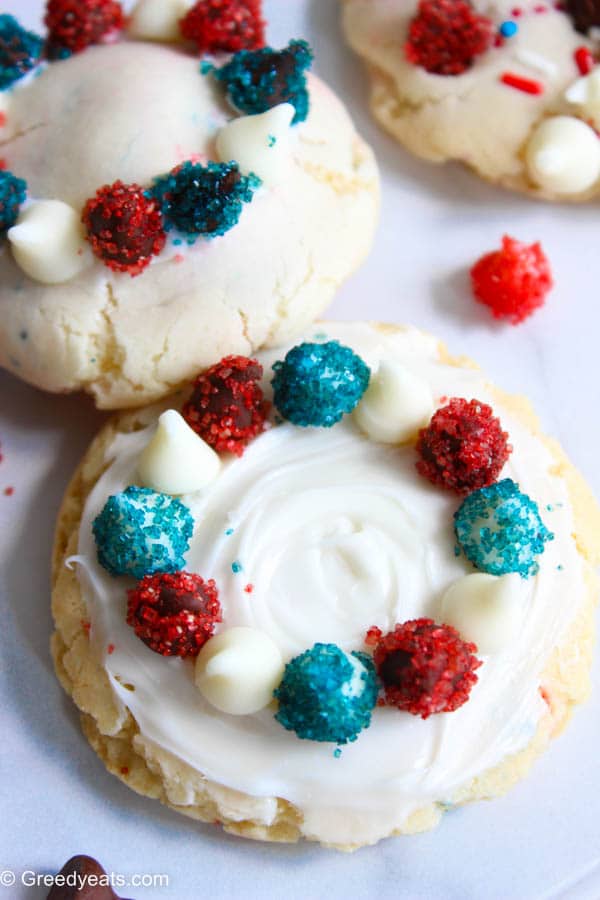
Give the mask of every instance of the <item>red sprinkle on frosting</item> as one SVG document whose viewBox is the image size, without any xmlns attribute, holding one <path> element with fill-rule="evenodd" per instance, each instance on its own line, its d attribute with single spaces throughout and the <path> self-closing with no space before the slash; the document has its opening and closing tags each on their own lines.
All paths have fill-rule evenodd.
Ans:
<svg viewBox="0 0 600 900">
<path fill-rule="evenodd" d="M 580 46 L 575 50 L 574 55 L 575 62 L 581 75 L 584 76 L 590 73 L 594 67 L 595 63 L 593 55 L 590 49 L 585 46 Z"/>
<path fill-rule="evenodd" d="M 4 489 L 4 495 L 7 496 L 12 496 L 14 493 L 14 487 L 10 486 Z"/>
<path fill-rule="evenodd" d="M 230 356 L 223 359 L 197 378 L 191 398 L 183 407 L 182 414 L 192 429 L 218 452 L 229 452 L 241 456 L 248 443 L 264 430 L 268 408 L 259 381 L 263 373 L 262 366 L 255 360 L 240 356 Z"/>
<path fill-rule="evenodd" d="M 216 586 L 213 580 L 204 581 L 199 575 L 185 572 L 161 573 L 146 576 L 138 582 L 136 588 L 128 591 L 127 623 L 134 628 L 136 635 L 152 650 L 162 655 L 183 657 L 196 656 L 213 632 L 216 624 L 222 621 L 221 610 Z"/>
<path fill-rule="evenodd" d="M 499 419 L 495 417 L 490 406 L 477 400 L 468 401 L 462 398 L 453 398 L 447 405 L 437 410 L 428 426 L 420 431 L 416 447 L 419 458 L 416 464 L 417 471 L 434 484 L 442 486 L 463 494 L 488 486 L 496 481 L 512 450 L 508 442 L 508 434 L 503 431 Z"/>
<path fill-rule="evenodd" d="M 200 53 L 228 52 L 233 53 L 243 50 L 253 50 L 261 48 L 265 45 L 265 23 L 262 17 L 260 0 L 199 0 L 179 23 L 183 37 L 195 43 Z"/>
<path fill-rule="evenodd" d="M 474 295 L 477 301 L 489 307 L 495 318 L 508 318 L 512 324 L 519 324 L 544 304 L 545 297 L 554 284 L 549 262 L 539 243 L 528 245 L 508 236 L 503 236 L 501 249 L 484 255 L 471 269 L 471 278 Z"/>
<path fill-rule="evenodd" d="M 139 275 L 149 264 L 152 256 L 160 253 L 166 242 L 162 216 L 156 200 L 147 198 L 142 188 L 135 184 L 128 185 L 118 181 L 111 186 L 106 185 L 98 190 L 95 197 L 87 201 L 82 216 L 93 251 L 113 271 L 127 272 L 132 276 Z"/>
<path fill-rule="evenodd" d="M 504 72 L 500 77 L 501 82 L 508 86 L 525 93 L 532 95 L 542 95 L 544 92 L 544 84 L 538 81 L 531 79 L 509 72 Z"/>
<path fill-rule="evenodd" d="M 405 51 L 407 59 L 412 63 L 423 68 L 430 73 L 449 76 L 461 74 L 471 67 L 476 57 L 487 51 L 494 43 L 495 29 L 491 20 L 476 13 L 469 2 L 465 0 L 420 0 L 417 14 L 411 21 Z"/>
<path fill-rule="evenodd" d="M 110 33 L 124 27 L 125 21 L 123 10 L 120 3 L 115 0 L 47 0 L 45 22 L 49 32 L 49 44 L 54 47 L 66 49 L 74 53 L 80 52 L 89 46 L 98 43 Z"/>
<path fill-rule="evenodd" d="M 425 719 L 434 714 L 454 711 L 468 700 L 471 689 L 478 679 L 475 671 L 482 663 L 473 655 L 478 651 L 474 644 L 463 640 L 453 627 L 436 624 L 432 619 L 421 618 L 396 625 L 395 629 L 382 637 L 375 649 L 373 658 L 379 676 L 384 686 L 385 704 L 421 717 Z"/>
</svg>

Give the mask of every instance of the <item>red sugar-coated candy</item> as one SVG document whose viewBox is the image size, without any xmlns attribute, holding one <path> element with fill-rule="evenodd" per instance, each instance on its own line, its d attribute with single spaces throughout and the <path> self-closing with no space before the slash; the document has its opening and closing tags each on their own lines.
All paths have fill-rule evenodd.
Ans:
<svg viewBox="0 0 600 900">
<path fill-rule="evenodd" d="M 383 637 L 374 650 L 374 663 L 384 687 L 385 704 L 421 717 L 425 719 L 434 714 L 454 711 L 467 701 L 472 687 L 478 681 L 475 671 L 482 663 L 473 654 L 477 652 L 475 644 L 464 641 L 452 626 L 439 625 L 429 618 L 421 618 L 396 625 L 394 629 Z"/>
<path fill-rule="evenodd" d="M 407 59 L 414 64 L 422 67 L 430 73 L 449 76 L 461 74 L 471 67 L 476 57 L 485 52 L 492 46 L 495 36 L 495 29 L 492 21 L 476 12 L 467 0 L 420 0 L 417 14 L 411 21 L 405 51 Z"/>
<path fill-rule="evenodd" d="M 50 46 L 67 49 L 74 53 L 80 52 L 90 45 L 98 43 L 109 33 L 124 27 L 124 14 L 120 3 L 115 0 L 48 0 L 44 20 L 49 32 L 48 39 Z"/>
<path fill-rule="evenodd" d="M 448 404 L 436 411 L 427 427 L 420 430 L 416 447 L 419 458 L 416 464 L 417 471 L 433 483 L 463 494 L 485 487 L 496 481 L 512 450 L 508 442 L 508 434 L 503 431 L 499 419 L 494 416 L 491 407 L 474 399 L 452 398 Z"/>
<path fill-rule="evenodd" d="M 263 431 L 268 410 L 259 381 L 263 373 L 262 367 L 256 360 L 241 356 L 228 356 L 199 376 L 194 383 L 194 389 L 190 399 L 183 408 L 182 413 L 190 427 L 218 452 L 228 451 L 241 457 L 248 443 Z"/>
<path fill-rule="evenodd" d="M 261 48 L 265 45 L 265 23 L 262 17 L 261 0 L 199 0 L 179 23 L 183 37 L 197 44 L 200 53 L 223 52 L 233 53 L 243 50 L 253 50 Z"/>
<path fill-rule="evenodd" d="M 471 269 L 471 278 L 474 295 L 477 301 L 489 307 L 496 318 L 508 318 L 512 324 L 518 324 L 543 305 L 546 295 L 554 285 L 549 263 L 539 242 L 529 245 L 518 241 L 508 236 L 503 236 L 501 249 L 484 255 Z"/>
<path fill-rule="evenodd" d="M 93 251 L 113 271 L 126 272 L 133 276 L 139 275 L 149 264 L 152 256 L 160 253 L 165 244 L 166 239 L 161 212 L 156 201 L 145 196 L 142 188 L 135 184 L 127 185 L 119 181 L 110 186 L 106 185 L 98 190 L 95 197 L 87 201 L 82 216 Z"/>
<path fill-rule="evenodd" d="M 162 655 L 183 657 L 196 656 L 213 633 L 216 624 L 222 621 L 221 610 L 216 586 L 213 580 L 204 581 L 199 575 L 183 572 L 172 573 L 160 573 L 146 576 L 137 583 L 136 588 L 128 591 L 127 623 L 134 628 L 136 634 L 149 648 Z"/>
</svg>

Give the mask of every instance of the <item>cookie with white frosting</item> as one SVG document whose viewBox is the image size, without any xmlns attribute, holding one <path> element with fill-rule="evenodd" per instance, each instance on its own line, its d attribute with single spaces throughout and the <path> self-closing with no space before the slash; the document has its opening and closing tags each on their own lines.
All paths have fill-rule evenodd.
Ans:
<svg viewBox="0 0 600 900">
<path fill-rule="evenodd" d="M 600 557 L 600 512 L 586 485 L 555 442 L 543 437 L 527 401 L 500 393 L 469 361 L 451 359 L 438 341 L 412 328 L 325 322 L 309 331 L 295 347 L 225 360 L 199 377 L 191 389 L 160 404 L 115 418 L 95 441 L 69 487 L 58 522 L 53 573 L 54 659 L 58 676 L 81 710 L 83 730 L 109 770 L 138 791 L 202 821 L 219 821 L 233 834 L 288 842 L 302 837 L 349 850 L 391 835 L 430 829 L 451 805 L 501 794 L 522 776 L 587 693 L 597 585 L 593 567 Z"/>
<path fill-rule="evenodd" d="M 54 28 L 47 43 L 26 33 L 10 15 L 0 17 L 7 38 L 31 50 L 21 72 L 0 54 L 0 140 L 3 144 L 0 186 L 0 365 L 38 387 L 57 392 L 86 390 L 103 409 L 140 405 L 161 397 L 228 353 L 246 353 L 290 339 L 317 316 L 370 249 L 378 208 L 378 174 L 372 153 L 359 137 L 343 104 L 310 70 L 312 51 L 302 40 L 278 51 L 264 46 L 263 30 L 250 45 L 233 41 L 231 47 L 252 47 L 232 54 L 213 42 L 196 52 L 191 43 L 168 42 L 186 3 L 140 4 L 128 34 L 115 41 L 114 28 L 102 43 L 82 48 L 57 12 L 46 19 Z M 82 16 L 95 5 L 82 4 Z"/>
<path fill-rule="evenodd" d="M 371 83 L 371 108 L 378 121 L 411 152 L 431 162 L 460 161 L 494 184 L 550 200 L 589 201 L 600 194 L 600 103 L 597 28 L 600 24 L 600 5 L 594 0 L 589 3 L 515 2 L 505 0 L 342 0 L 344 32 L 351 46 L 365 60 Z"/>
</svg>

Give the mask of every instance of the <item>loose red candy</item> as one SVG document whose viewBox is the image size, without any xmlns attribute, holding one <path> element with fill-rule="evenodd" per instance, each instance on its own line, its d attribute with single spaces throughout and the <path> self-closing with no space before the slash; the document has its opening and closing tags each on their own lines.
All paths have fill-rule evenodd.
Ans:
<svg viewBox="0 0 600 900">
<path fill-rule="evenodd" d="M 492 46 L 495 36 L 495 29 L 492 21 L 476 12 L 467 0 L 421 0 L 416 16 L 411 20 L 405 51 L 407 59 L 412 63 L 423 68 L 430 73 L 449 76 L 459 75 L 469 69 L 477 56 L 485 52 Z"/>
<path fill-rule="evenodd" d="M 432 619 L 421 618 L 396 625 L 395 629 L 381 638 L 374 651 L 374 663 L 384 687 L 385 704 L 421 717 L 425 719 L 434 714 L 453 711 L 467 702 L 472 687 L 478 681 L 475 671 L 482 663 L 473 654 L 477 652 L 475 644 L 464 641 L 453 627 L 436 624 Z"/>
<path fill-rule="evenodd" d="M 490 406 L 475 400 L 468 401 L 462 398 L 452 398 L 447 405 L 436 411 L 427 427 L 420 430 L 416 447 L 419 458 L 416 464 L 418 472 L 435 484 L 443 486 L 462 494 L 488 486 L 496 481 L 512 450 L 508 442 L 508 434 L 503 431 L 499 419 L 495 417 Z"/>
<path fill-rule="evenodd" d="M 222 620 L 217 588 L 213 580 L 204 581 L 199 575 L 183 572 L 149 575 L 140 580 L 135 588 L 128 591 L 127 623 L 133 627 L 137 636 L 151 649 L 163 656 L 195 657 L 213 633 L 216 624 Z"/>
<path fill-rule="evenodd" d="M 520 323 L 544 304 L 545 297 L 554 284 L 549 263 L 539 242 L 529 245 L 504 235 L 501 249 L 485 255 L 471 268 L 472 288 L 477 301 L 489 307 L 496 318 L 508 318 L 513 325 Z"/>
<path fill-rule="evenodd" d="M 110 186 L 106 185 L 98 190 L 95 197 L 87 201 L 82 217 L 94 253 L 113 271 L 126 272 L 133 276 L 139 275 L 149 264 L 152 256 L 162 252 L 166 239 L 162 216 L 156 200 L 146 197 L 142 188 L 135 184 L 127 185 L 119 181 Z"/>
<path fill-rule="evenodd" d="M 80 52 L 90 45 L 98 43 L 109 33 L 124 28 L 124 14 L 120 3 L 115 0 L 48 0 L 44 21 L 49 31 L 49 43 L 51 47 L 65 49 L 75 53 Z"/>
<path fill-rule="evenodd" d="M 253 50 L 261 48 L 265 45 L 265 23 L 262 17 L 260 0 L 199 0 L 181 21 L 180 27 L 183 37 L 195 43 L 200 53 L 223 52 L 233 53 L 243 50 Z"/>
<path fill-rule="evenodd" d="M 264 430 L 265 422 L 268 409 L 259 381 L 263 373 L 262 366 L 255 360 L 240 356 L 228 356 L 197 378 L 191 398 L 181 412 L 190 426 L 210 445 L 219 452 L 227 451 L 241 456 L 250 441 Z"/>
</svg>

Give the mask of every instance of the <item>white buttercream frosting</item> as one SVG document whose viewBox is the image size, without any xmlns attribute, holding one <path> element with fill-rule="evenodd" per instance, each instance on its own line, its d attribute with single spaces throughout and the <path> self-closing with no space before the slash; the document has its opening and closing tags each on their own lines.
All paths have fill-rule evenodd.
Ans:
<svg viewBox="0 0 600 900">
<path fill-rule="evenodd" d="M 437 341 L 416 331 L 383 332 L 368 325 L 322 325 L 321 330 L 357 351 L 374 370 L 382 359 L 396 360 L 427 383 L 438 406 L 442 397 L 461 396 L 491 403 L 515 449 L 501 475 L 514 478 L 538 503 L 544 521 L 556 536 L 540 558 L 540 572 L 527 583 L 517 634 L 495 653 L 485 656 L 469 701 L 457 711 L 423 719 L 388 708 L 375 708 L 371 726 L 336 759 L 333 745 L 301 740 L 278 724 L 270 707 L 245 717 L 217 713 L 195 687 L 193 661 L 161 658 L 142 643 L 125 623 L 127 578 L 113 578 L 97 564 L 91 524 L 108 497 L 134 481 L 137 462 L 151 429 L 117 437 L 107 453 L 108 467 L 87 499 L 81 525 L 79 547 L 81 586 L 92 624 L 91 637 L 119 700 L 132 714 L 145 738 L 176 755 L 214 781 L 260 798 L 279 796 L 295 804 L 304 814 L 304 833 L 328 843 L 372 842 L 403 823 L 412 811 L 433 801 L 448 802 L 459 787 L 528 744 L 545 707 L 539 692 L 541 673 L 584 597 L 582 562 L 573 539 L 573 518 L 565 481 L 552 472 L 551 453 L 499 401 L 478 370 L 459 368 L 439 361 Z M 318 641 L 333 641 L 346 650 L 362 649 L 365 630 L 374 624 L 385 630 L 419 615 L 441 620 L 441 598 L 456 580 L 474 571 L 464 558 L 455 556 L 452 515 L 461 499 L 416 475 L 414 447 L 375 444 L 360 432 L 351 416 L 331 429 L 302 429 L 285 423 L 264 433 L 249 446 L 242 458 L 225 460 L 218 478 L 204 490 L 184 497 L 197 523 L 187 558 L 187 569 L 216 580 L 224 613 L 220 631 L 239 625 L 261 630 L 276 644 L 285 661 Z M 282 349 L 261 354 L 267 382 L 272 363 L 286 352 Z"/>
</svg>

